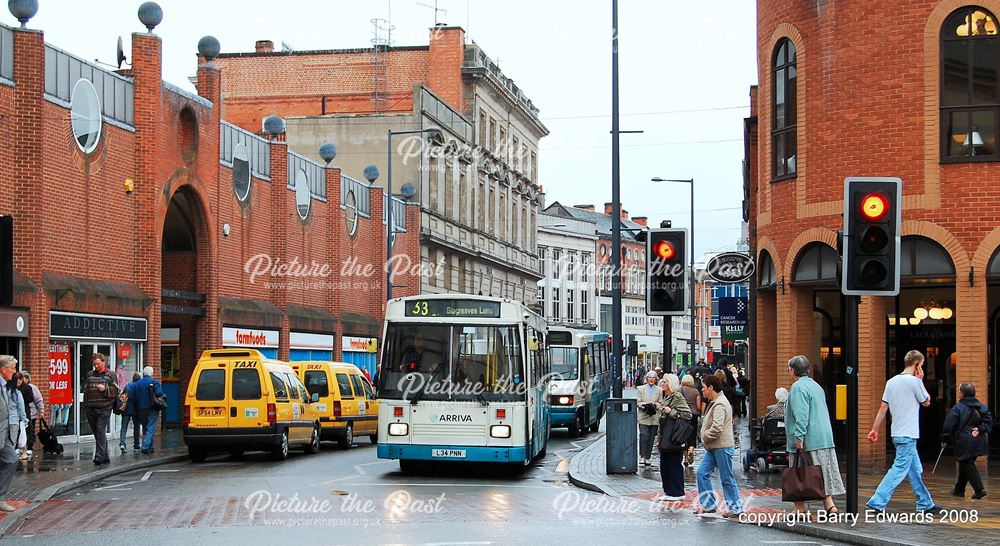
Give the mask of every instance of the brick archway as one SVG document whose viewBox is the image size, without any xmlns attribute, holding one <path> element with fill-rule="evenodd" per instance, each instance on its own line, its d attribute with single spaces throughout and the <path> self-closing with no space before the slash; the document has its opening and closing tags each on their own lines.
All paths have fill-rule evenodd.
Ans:
<svg viewBox="0 0 1000 546">
<path fill-rule="evenodd" d="M 826 244 L 833 248 L 837 248 L 837 235 L 836 231 L 830 229 L 817 227 L 812 227 L 800 233 L 793 241 L 789 247 L 782 269 L 782 275 L 786 278 L 791 279 L 794 267 L 801 251 L 810 244 L 818 242 Z"/>
<path fill-rule="evenodd" d="M 985 236 L 976 251 L 972 259 L 971 266 L 975 268 L 975 273 L 978 278 L 987 271 L 991 259 L 1000 248 L 1000 226 Z"/>
</svg>

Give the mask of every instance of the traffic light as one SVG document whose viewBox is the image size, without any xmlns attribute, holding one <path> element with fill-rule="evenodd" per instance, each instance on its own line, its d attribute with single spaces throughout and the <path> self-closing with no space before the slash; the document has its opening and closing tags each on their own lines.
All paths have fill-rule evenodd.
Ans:
<svg viewBox="0 0 1000 546">
<path fill-rule="evenodd" d="M 899 294 L 900 280 L 899 270 L 901 231 L 901 189 L 902 181 L 898 178 L 871 178 L 849 177 L 845 181 L 843 244 L 842 293 L 848 295 L 893 296 Z"/>
<path fill-rule="evenodd" d="M 688 271 L 686 265 L 686 229 L 661 229 L 649 229 L 647 241 L 646 283 L 647 315 L 654 316 L 682 316 L 686 314 L 686 305 L 688 281 Z"/>
<path fill-rule="evenodd" d="M 9 306 L 13 304 L 13 216 L 5 215 L 0 217 L 0 306 Z"/>
</svg>

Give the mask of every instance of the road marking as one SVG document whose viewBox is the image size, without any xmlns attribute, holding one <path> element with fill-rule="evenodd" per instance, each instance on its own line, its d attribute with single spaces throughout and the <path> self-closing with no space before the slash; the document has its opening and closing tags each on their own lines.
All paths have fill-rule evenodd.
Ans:
<svg viewBox="0 0 1000 546">
<path fill-rule="evenodd" d="M 169 469 L 167 470 L 153 470 L 145 472 L 145 473 L 141 479 L 132 481 L 96 488 L 93 490 L 96 491 L 109 490 L 114 489 L 120 491 L 132 490 L 132 488 L 122 488 L 123 486 L 135 484 L 148 481 L 154 472 L 179 472 L 179 469 Z"/>
<path fill-rule="evenodd" d="M 371 486 L 394 487 L 404 486 L 425 487 L 473 487 L 496 488 L 515 488 L 538 489 L 549 489 L 550 485 L 543 486 L 533 485 L 514 485 L 510 484 L 478 483 L 471 484 L 461 483 L 408 483 L 398 482 L 384 483 L 356 483 L 351 485 L 364 486 Z"/>
</svg>

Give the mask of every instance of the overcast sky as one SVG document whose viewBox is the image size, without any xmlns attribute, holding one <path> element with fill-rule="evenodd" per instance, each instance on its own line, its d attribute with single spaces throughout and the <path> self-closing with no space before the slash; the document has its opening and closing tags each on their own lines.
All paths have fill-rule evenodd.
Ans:
<svg viewBox="0 0 1000 546">
<path fill-rule="evenodd" d="M 699 253 L 733 247 L 740 234 L 742 190 L 742 120 L 749 113 L 749 86 L 757 83 L 755 48 L 755 3 L 748 0 L 718 0 L 710 6 L 682 0 L 620 0 L 620 50 L 621 129 L 646 131 L 621 137 L 622 206 L 633 216 L 649 216 L 651 226 L 668 217 L 676 228 L 689 226 L 688 185 L 651 183 L 651 177 L 696 179 L 696 247 Z M 568 205 L 591 203 L 601 209 L 611 194 L 610 110 L 611 0 L 438 0 L 438 21 L 463 27 L 534 102 L 551 134 L 541 141 L 539 182 L 544 186 L 549 204 L 558 201 Z M 176 85 L 193 90 L 187 78 L 195 73 L 196 44 L 201 35 L 212 34 L 220 40 L 224 52 L 253 51 L 256 39 L 272 39 L 279 49 L 282 40 L 295 49 L 316 49 L 370 47 L 372 18 L 391 17 L 394 45 L 426 45 L 434 17 L 431 0 L 324 0 L 160 0 L 165 19 L 155 31 L 164 41 L 164 79 Z M 97 2 L 39 0 L 40 10 L 28 27 L 44 30 L 48 42 L 85 59 L 113 63 L 116 38 L 122 35 L 128 55 L 131 33 L 145 30 L 135 17 L 140 1 L 108 0 Z M 2 10 L 4 24 L 18 25 L 7 10 Z"/>
</svg>

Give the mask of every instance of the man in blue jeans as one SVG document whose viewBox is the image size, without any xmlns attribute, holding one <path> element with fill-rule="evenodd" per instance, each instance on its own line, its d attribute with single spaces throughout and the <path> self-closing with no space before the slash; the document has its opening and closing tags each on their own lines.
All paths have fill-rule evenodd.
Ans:
<svg viewBox="0 0 1000 546">
<path fill-rule="evenodd" d="M 717 506 L 716 495 L 712 487 L 711 477 L 717 467 L 728 510 L 721 514 L 728 518 L 737 518 L 743 511 L 740 495 L 732 465 L 735 442 L 733 431 L 733 413 L 731 405 L 722 392 L 723 388 L 721 380 L 712 374 L 702 379 L 702 396 L 708 403 L 704 413 L 701 431 L 701 439 L 706 450 L 705 455 L 696 473 L 700 505 L 695 510 L 696 514 L 716 512 Z"/>
<path fill-rule="evenodd" d="M 934 502 L 922 478 L 923 468 L 917 452 L 917 441 L 919 437 L 919 408 L 930 406 L 930 396 L 923 384 L 923 369 L 924 357 L 919 351 L 911 350 L 904 357 L 904 370 L 886 383 L 881 405 L 867 439 L 874 443 L 878 440 L 878 430 L 883 424 L 887 410 L 892 413 L 891 437 L 896 450 L 896 456 L 893 464 L 866 505 L 867 509 L 879 512 L 884 511 L 895 489 L 908 477 L 916 499 L 916 510 L 933 514 L 941 510 Z"/>
<path fill-rule="evenodd" d="M 153 368 L 147 365 L 143 370 L 143 377 L 138 381 L 133 382 L 128 385 L 128 392 L 129 400 L 135 399 L 140 421 L 145 424 L 145 434 L 143 439 L 140 454 L 153 454 L 153 439 L 160 410 L 153 408 L 153 403 L 151 392 L 160 397 L 164 396 L 160 382 L 153 378 Z"/>
</svg>

